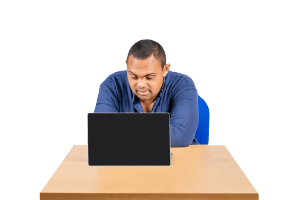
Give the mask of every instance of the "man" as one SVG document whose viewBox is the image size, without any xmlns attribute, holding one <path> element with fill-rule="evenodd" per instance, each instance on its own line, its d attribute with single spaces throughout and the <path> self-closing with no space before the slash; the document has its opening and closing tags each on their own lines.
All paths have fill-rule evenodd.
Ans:
<svg viewBox="0 0 300 200">
<path fill-rule="evenodd" d="M 192 144 L 199 144 L 194 136 L 197 128 L 199 115 L 198 112 L 198 94 L 192 79 L 185 75 L 169 71 L 170 64 L 166 64 L 166 56 L 164 50 L 160 44 L 151 40 L 140 40 L 133 45 L 129 51 L 126 62 L 127 66 L 127 71 L 121 71 L 112 74 L 101 84 L 96 105 L 94 112 L 137 112 L 141 113 L 145 112 L 166 112 L 170 113 L 170 135 L 172 147 L 183 147 Z M 155 126 L 155 124 L 149 124 L 149 126 Z M 134 128 L 134 121 L 131 126 Z"/>
</svg>

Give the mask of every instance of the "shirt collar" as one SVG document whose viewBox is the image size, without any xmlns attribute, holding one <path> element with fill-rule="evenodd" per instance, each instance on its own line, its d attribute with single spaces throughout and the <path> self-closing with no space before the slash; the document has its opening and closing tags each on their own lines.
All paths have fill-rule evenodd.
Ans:
<svg viewBox="0 0 300 200">
<path fill-rule="evenodd" d="M 132 102 L 134 102 L 137 97 L 131 90 L 132 96 Z"/>
<path fill-rule="evenodd" d="M 166 77 L 164 77 L 162 86 L 160 91 L 158 95 L 158 97 L 162 97 L 161 96 L 163 93 L 165 89 L 165 84 L 166 80 L 165 82 Z"/>
</svg>

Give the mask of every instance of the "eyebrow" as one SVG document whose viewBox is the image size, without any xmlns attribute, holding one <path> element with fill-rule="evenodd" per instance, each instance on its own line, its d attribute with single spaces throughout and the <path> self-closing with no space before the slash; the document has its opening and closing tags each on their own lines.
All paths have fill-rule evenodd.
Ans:
<svg viewBox="0 0 300 200">
<path fill-rule="evenodd" d="M 153 75 L 157 73 L 150 73 L 146 75 L 145 76 Z M 136 76 L 137 76 L 137 75 L 130 71 L 127 71 Z"/>
</svg>

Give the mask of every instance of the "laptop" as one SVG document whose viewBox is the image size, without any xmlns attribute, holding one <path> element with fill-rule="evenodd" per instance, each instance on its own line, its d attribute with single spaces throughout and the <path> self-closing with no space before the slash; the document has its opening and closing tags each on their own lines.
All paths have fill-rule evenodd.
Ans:
<svg viewBox="0 0 300 200">
<path fill-rule="evenodd" d="M 116 165 L 133 166 L 169 166 L 171 162 L 170 147 L 170 120 L 169 113 L 88 113 L 88 164 L 91 166 L 112 166 Z"/>
</svg>

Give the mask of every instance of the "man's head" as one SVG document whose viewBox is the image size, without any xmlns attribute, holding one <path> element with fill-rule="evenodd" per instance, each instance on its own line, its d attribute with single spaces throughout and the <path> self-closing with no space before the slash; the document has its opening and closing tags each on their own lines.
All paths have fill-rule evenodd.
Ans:
<svg viewBox="0 0 300 200">
<path fill-rule="evenodd" d="M 159 93 L 162 86 L 164 77 L 166 76 L 169 71 L 170 64 L 166 64 L 166 58 L 165 53 L 161 45 L 155 41 L 149 40 L 140 40 L 133 45 L 129 51 L 126 62 L 127 66 L 127 74 L 128 80 L 130 87 L 133 92 L 141 101 L 149 103 L 154 101 Z"/>
</svg>

